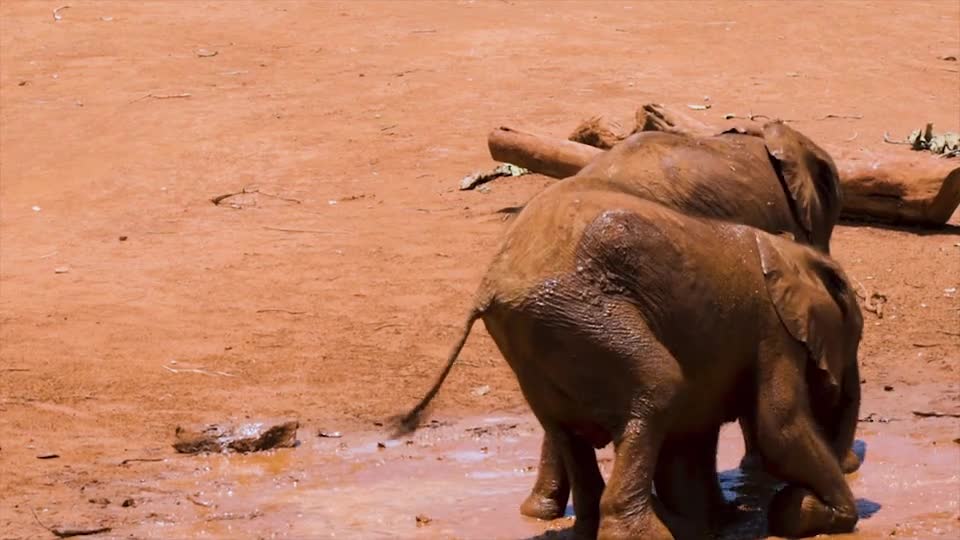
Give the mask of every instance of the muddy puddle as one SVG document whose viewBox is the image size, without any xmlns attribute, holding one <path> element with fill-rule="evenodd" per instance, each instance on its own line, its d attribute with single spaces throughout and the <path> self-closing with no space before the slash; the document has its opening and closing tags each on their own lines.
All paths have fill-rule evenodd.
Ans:
<svg viewBox="0 0 960 540">
<path fill-rule="evenodd" d="M 529 417 L 467 418 L 422 429 L 407 440 L 385 440 L 380 433 L 344 434 L 339 438 L 317 438 L 315 429 L 301 427 L 299 447 L 256 454 L 189 456 L 170 460 L 170 473 L 149 483 L 153 492 L 175 494 L 134 527 L 115 530 L 124 537 L 179 538 L 456 538 L 468 539 L 571 538 L 572 507 L 567 517 L 549 523 L 521 517 L 517 509 L 534 480 L 541 430 Z M 957 538 L 960 489 L 960 446 L 955 441 L 956 423 L 932 421 L 922 437 L 894 433 L 895 424 L 862 424 L 857 450 L 866 457 L 861 471 L 849 477 L 862 517 L 856 534 L 845 538 Z M 762 538 L 765 525 L 762 509 L 776 485 L 759 474 L 745 474 L 736 467 L 743 451 L 738 428 L 733 424 L 722 431 L 719 464 L 724 491 L 742 510 L 740 519 L 725 531 L 722 539 Z M 605 476 L 612 466 L 611 449 L 597 452 Z M 913 432 L 928 423 L 912 423 Z"/>
</svg>

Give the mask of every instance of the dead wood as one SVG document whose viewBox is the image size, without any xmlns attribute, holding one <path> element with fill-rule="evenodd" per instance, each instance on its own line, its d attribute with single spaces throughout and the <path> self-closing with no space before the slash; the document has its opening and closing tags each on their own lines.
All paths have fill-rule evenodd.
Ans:
<svg viewBox="0 0 960 540">
<path fill-rule="evenodd" d="M 493 159 L 500 162 L 513 164 L 550 177 L 563 178 L 574 175 L 602 150 L 587 145 L 571 141 L 546 138 L 517 131 L 503 126 L 491 132 L 488 137 L 488 146 Z"/>
<path fill-rule="evenodd" d="M 867 219 L 897 224 L 939 227 L 946 223 L 960 204 L 960 161 L 904 152 L 876 153 L 825 146 L 837 165 L 844 200 L 841 217 L 851 219 Z M 563 140 L 522 132 L 506 127 L 498 128 L 488 135 L 488 147 L 494 160 L 513 164 L 550 177 L 565 178 L 574 175 L 595 157 L 624 138 L 623 133 L 616 130 L 614 124 L 596 116 L 581 124 L 571 136 L 572 140 Z M 699 137 L 731 132 L 761 136 L 762 124 L 753 120 L 729 117 L 714 127 L 684 113 L 655 104 L 646 104 L 637 111 L 635 131 L 662 131 Z"/>
<path fill-rule="evenodd" d="M 55 536 L 59 538 L 68 538 L 78 536 L 82 536 L 93 535 L 109 532 L 113 529 L 110 527 L 84 528 L 58 528 L 50 527 L 42 523 L 37 515 L 35 510 L 31 509 L 33 516 L 38 524 Z"/>
</svg>

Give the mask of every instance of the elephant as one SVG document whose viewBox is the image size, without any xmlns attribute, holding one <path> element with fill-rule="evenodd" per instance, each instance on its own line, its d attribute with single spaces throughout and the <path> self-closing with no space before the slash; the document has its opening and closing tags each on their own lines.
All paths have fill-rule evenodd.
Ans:
<svg viewBox="0 0 960 540">
<path fill-rule="evenodd" d="M 859 515 L 839 462 L 853 443 L 861 399 L 857 357 L 863 322 L 855 294 L 842 269 L 829 256 L 816 249 L 746 225 L 688 215 L 623 192 L 586 189 L 574 182 L 558 182 L 534 197 L 511 225 L 481 282 L 461 334 L 435 384 L 401 421 L 405 431 L 415 429 L 424 410 L 440 389 L 477 320 L 482 319 L 569 476 L 576 516 L 575 533 L 586 538 L 702 538 L 726 510 L 715 469 L 718 434 L 721 424 L 743 418 L 767 471 L 787 484 L 775 495 L 767 512 L 770 533 L 790 537 L 853 531 Z M 614 443 L 615 460 L 609 483 L 605 487 L 593 450 Z"/>
<path fill-rule="evenodd" d="M 759 127 L 733 128 L 715 136 L 705 137 L 681 133 L 654 131 L 637 132 L 591 161 L 575 175 L 561 181 L 576 184 L 588 189 L 606 189 L 623 192 L 660 203 L 689 214 L 743 223 L 771 232 L 789 232 L 799 241 L 829 253 L 829 241 L 841 211 L 842 197 L 837 169 L 829 154 L 804 135 L 779 121 L 772 121 Z"/>
<path fill-rule="evenodd" d="M 737 222 L 775 233 L 790 233 L 796 241 L 811 245 L 828 254 L 831 234 L 840 214 L 842 199 L 837 169 L 829 154 L 804 135 L 781 122 L 769 122 L 758 127 L 735 128 L 715 136 L 705 137 L 675 132 L 645 131 L 636 133 L 593 160 L 577 174 L 560 182 L 583 189 L 618 191 L 660 203 L 688 214 Z M 521 506 L 521 514 L 542 519 L 553 519 L 563 516 L 569 493 L 569 481 L 548 436 L 543 441 L 537 479 L 531 492 Z M 755 442 L 749 436 L 752 430 L 744 425 L 745 466 L 756 466 L 758 459 Z M 845 473 L 855 472 L 861 463 L 851 448 L 843 457 L 842 465 Z"/>
</svg>

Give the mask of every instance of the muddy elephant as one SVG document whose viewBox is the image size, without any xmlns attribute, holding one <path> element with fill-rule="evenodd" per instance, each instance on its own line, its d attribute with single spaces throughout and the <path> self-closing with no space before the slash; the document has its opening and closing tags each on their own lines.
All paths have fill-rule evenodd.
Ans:
<svg viewBox="0 0 960 540">
<path fill-rule="evenodd" d="M 479 287 L 474 308 L 437 382 L 404 421 L 411 429 L 448 374 L 475 321 L 481 318 L 518 380 L 524 396 L 557 451 L 572 486 L 577 531 L 581 536 L 608 538 L 699 538 L 725 510 L 716 472 L 717 437 L 722 423 L 744 418 L 767 471 L 787 483 L 770 504 L 768 520 L 771 533 L 788 537 L 852 531 L 858 518 L 853 496 L 844 478 L 839 459 L 852 445 L 861 397 L 856 357 L 863 323 L 856 298 L 842 270 L 829 257 L 812 248 L 745 225 L 693 217 L 631 195 L 609 190 L 584 190 L 574 183 L 559 182 L 535 197 L 513 223 Z M 609 484 L 604 487 L 593 450 L 614 443 L 615 461 Z"/>
<path fill-rule="evenodd" d="M 638 132 L 597 157 L 576 175 L 562 181 L 579 189 L 618 191 L 661 203 L 685 213 L 746 224 L 772 233 L 789 232 L 796 241 L 811 245 L 828 254 L 831 233 L 838 220 L 842 203 L 838 174 L 834 163 L 827 153 L 805 136 L 780 122 L 771 122 L 746 130 L 735 130 L 710 137 L 656 131 Z M 563 515 L 569 495 L 569 480 L 548 435 L 543 442 L 537 479 L 531 492 L 521 506 L 521 514 L 542 519 L 553 519 Z M 744 466 L 756 466 L 759 459 L 749 426 L 743 426 L 745 449 Z M 861 463 L 851 449 L 843 456 L 842 467 L 846 473 L 855 471 Z"/>
<path fill-rule="evenodd" d="M 797 241 L 814 246 L 828 254 L 831 233 L 839 218 L 842 203 L 840 185 L 836 167 L 829 154 L 804 135 L 780 122 L 769 122 L 758 128 L 734 129 L 715 136 L 707 137 L 657 131 L 644 131 L 636 133 L 594 159 L 577 174 L 561 181 L 578 185 L 586 189 L 605 189 L 624 192 L 660 203 L 685 213 L 747 224 L 769 232 L 790 232 Z"/>
</svg>

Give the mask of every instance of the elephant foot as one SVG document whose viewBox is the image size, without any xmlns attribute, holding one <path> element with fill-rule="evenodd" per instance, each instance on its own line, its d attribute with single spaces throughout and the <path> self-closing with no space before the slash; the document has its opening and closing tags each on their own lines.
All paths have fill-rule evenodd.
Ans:
<svg viewBox="0 0 960 540">
<path fill-rule="evenodd" d="M 859 456 L 851 450 L 848 450 L 841 462 L 841 468 L 844 474 L 850 474 L 857 471 L 861 464 Z"/>
<path fill-rule="evenodd" d="M 719 530 L 736 521 L 738 514 L 737 505 L 732 502 L 725 501 L 717 502 L 711 510 L 709 518 L 709 524 L 712 530 Z"/>
<path fill-rule="evenodd" d="M 523 502 L 520 507 L 521 514 L 525 516 L 543 520 L 553 520 L 563 517 L 565 513 L 567 502 L 567 496 L 560 497 L 540 494 L 536 492 L 532 492 Z"/>
<path fill-rule="evenodd" d="M 768 527 L 771 535 L 792 538 L 814 536 L 820 534 L 852 533 L 858 519 L 855 508 L 845 512 L 840 509 L 835 509 L 826 505 L 809 490 L 793 486 L 787 486 L 775 495 L 770 505 L 768 515 Z"/>
<path fill-rule="evenodd" d="M 759 453 L 753 452 L 745 454 L 741 460 L 739 467 L 744 471 L 748 471 L 763 470 L 763 461 Z"/>
<path fill-rule="evenodd" d="M 702 514 L 698 516 L 684 516 L 669 509 L 656 496 L 652 500 L 652 506 L 656 515 L 675 540 L 700 540 L 713 537 L 711 528 L 719 528 L 719 524 L 714 524 L 714 517 L 721 512 L 719 505 L 713 505 Z"/>
<path fill-rule="evenodd" d="M 593 540 L 598 538 L 599 519 L 595 517 L 583 517 L 577 516 L 573 528 L 575 540 Z"/>
<path fill-rule="evenodd" d="M 633 540 L 637 539 L 654 540 L 676 540 L 671 531 L 653 512 L 646 512 L 642 518 L 628 521 L 612 518 L 605 518 L 601 520 L 597 535 L 597 540 Z"/>
</svg>

